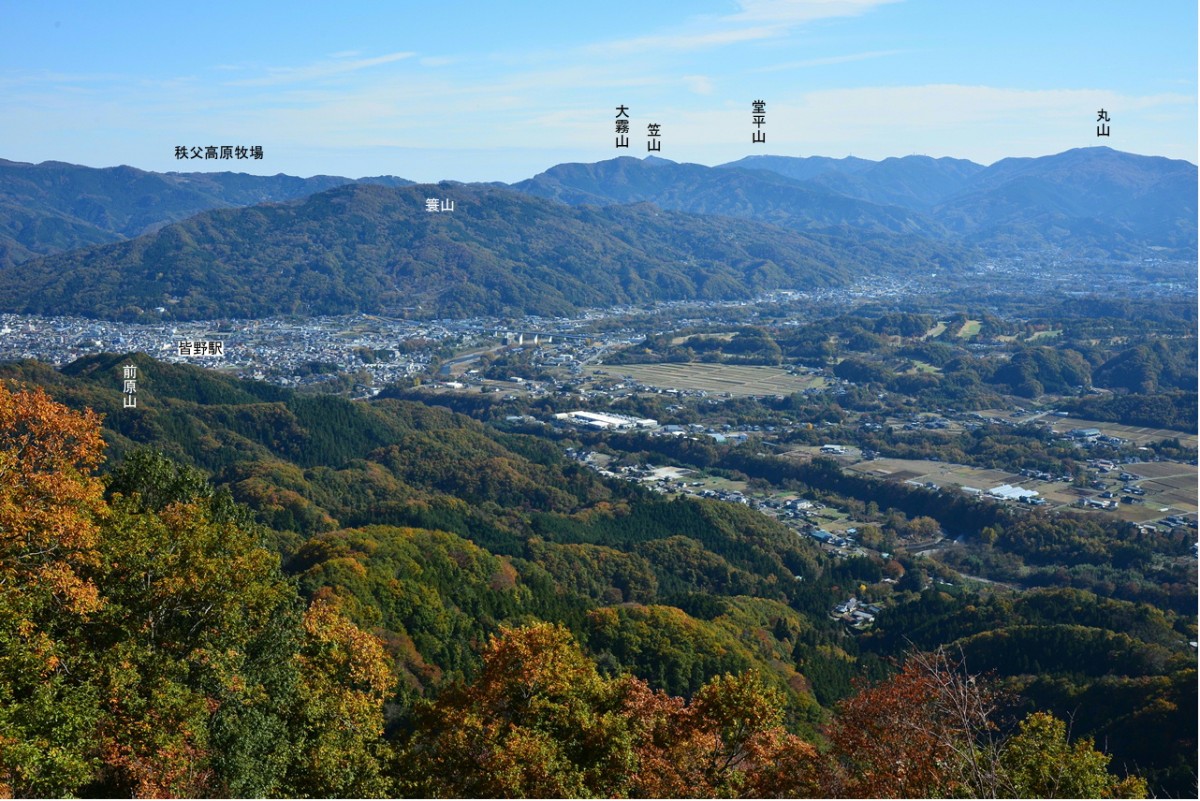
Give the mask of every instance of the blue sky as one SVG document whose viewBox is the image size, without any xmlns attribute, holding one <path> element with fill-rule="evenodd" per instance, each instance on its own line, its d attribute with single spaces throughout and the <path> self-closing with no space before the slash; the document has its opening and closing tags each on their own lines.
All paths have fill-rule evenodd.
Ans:
<svg viewBox="0 0 1200 801">
<path fill-rule="evenodd" d="M 58 160 L 97 166 L 127 164 L 149 170 L 238 170 L 263 174 L 397 175 L 416 180 L 517 181 L 559 163 L 645 154 L 646 124 L 661 125 L 662 157 L 713 165 L 752 154 L 881 158 L 917 153 L 990 163 L 1005 156 L 1039 156 L 1094 144 L 1197 162 L 1197 8 L 1195 0 L 738 0 L 564 2 L 447 0 L 326 4 L 259 2 L 8 2 L 0 3 L 5 32 L 0 65 L 0 157 L 20 161 Z M 262 161 L 175 160 L 175 146 L 260 145 Z M 614 149 L 615 106 L 631 109 L 630 149 Z M 751 103 L 766 100 L 766 144 L 752 144 Z M 1111 137 L 1096 137 L 1096 111 L 1109 111 Z"/>
</svg>

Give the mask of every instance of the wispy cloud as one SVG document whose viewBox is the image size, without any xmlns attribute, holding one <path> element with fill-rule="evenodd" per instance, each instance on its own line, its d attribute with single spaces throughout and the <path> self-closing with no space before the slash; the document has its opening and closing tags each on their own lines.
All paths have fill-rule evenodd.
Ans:
<svg viewBox="0 0 1200 801">
<path fill-rule="evenodd" d="M 740 0 L 737 13 L 696 17 L 675 31 L 594 44 L 584 50 L 600 55 L 625 54 L 650 51 L 679 51 L 701 49 L 785 36 L 791 29 L 803 23 L 827 18 L 858 16 L 878 6 L 900 0 Z"/>
<path fill-rule="evenodd" d="M 928 127 L 946 123 L 1012 121 L 1025 126 L 1036 125 L 1047 119 L 1077 119 L 1094 113 L 1101 105 L 1117 105 L 1128 110 L 1196 104 L 1195 97 L 1176 93 L 1135 96 L 1102 89 L 1052 89 L 1034 90 L 953 84 L 929 84 L 914 86 L 884 87 L 866 87 L 817 91 L 805 94 L 802 102 L 796 106 L 797 112 L 829 114 L 847 122 L 885 119 L 890 127 L 900 124 Z"/>
<path fill-rule="evenodd" d="M 267 68 L 267 75 L 260 77 L 229 81 L 229 85 L 244 86 L 265 86 L 316 80 L 347 74 L 372 67 L 404 60 L 415 56 L 415 52 L 398 52 L 377 57 L 351 60 L 336 57 L 300 67 L 277 67 Z"/>
<path fill-rule="evenodd" d="M 833 56 L 789 62 L 750 70 L 747 72 L 756 73 L 766 73 L 853 62 L 885 57 L 906 52 L 902 50 L 883 50 Z"/>
<path fill-rule="evenodd" d="M 684 75 L 682 80 L 692 93 L 703 95 L 711 95 L 714 90 L 713 82 L 707 76 L 699 75 Z"/>
<path fill-rule="evenodd" d="M 646 36 L 595 44 L 583 48 L 584 52 L 599 55 L 628 55 L 636 52 L 701 49 L 775 37 L 784 34 L 787 30 L 773 25 L 723 30 L 705 30 Z"/>
<path fill-rule="evenodd" d="M 726 22 L 755 22 L 768 21 L 774 23 L 796 23 L 827 18 L 857 16 L 881 5 L 900 0 L 742 0 L 738 4 L 741 11 L 723 18 Z"/>
<path fill-rule="evenodd" d="M 11 71 L 7 74 L 0 75 L 0 86 L 7 86 L 11 87 L 24 86 L 32 87 L 50 85 L 57 85 L 66 86 L 78 84 L 95 84 L 115 82 L 123 82 L 132 80 L 129 75 L 120 73 L 67 73 L 43 70 L 34 71 Z"/>
</svg>

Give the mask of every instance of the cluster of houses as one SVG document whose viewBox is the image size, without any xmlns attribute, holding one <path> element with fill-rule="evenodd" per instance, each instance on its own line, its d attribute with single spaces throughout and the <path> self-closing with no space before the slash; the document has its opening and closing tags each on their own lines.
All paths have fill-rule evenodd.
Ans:
<svg viewBox="0 0 1200 801">
<path fill-rule="evenodd" d="M 781 499 L 777 498 L 755 498 L 735 489 L 704 488 L 704 482 L 688 480 L 689 469 L 670 467 L 655 467 L 647 464 L 618 466 L 604 465 L 605 458 L 590 451 L 567 448 L 565 454 L 605 476 L 646 483 L 651 490 L 664 493 L 675 492 L 703 498 L 744 505 L 776 519 L 792 528 L 799 534 L 806 535 L 835 555 L 844 556 L 861 552 L 856 541 L 857 529 L 851 528 L 839 535 L 815 527 L 809 520 L 826 506 L 822 503 L 800 498 Z"/>
<path fill-rule="evenodd" d="M 854 544 L 850 537 L 842 536 L 817 528 L 815 528 L 808 532 L 808 536 L 815 540 L 819 543 L 832 546 L 836 548 L 847 547 Z"/>
<path fill-rule="evenodd" d="M 1098 444 L 1117 446 L 1125 444 L 1128 440 L 1119 437 L 1104 435 L 1099 428 L 1076 428 L 1068 430 L 1062 439 L 1073 442 L 1078 446 L 1085 448 L 1091 448 Z"/>
<path fill-rule="evenodd" d="M 856 628 L 864 628 L 873 624 L 877 615 L 883 610 L 875 603 L 860 603 L 856 597 L 852 596 L 847 600 L 835 606 L 831 614 L 832 618 L 844 621 Z"/>
</svg>

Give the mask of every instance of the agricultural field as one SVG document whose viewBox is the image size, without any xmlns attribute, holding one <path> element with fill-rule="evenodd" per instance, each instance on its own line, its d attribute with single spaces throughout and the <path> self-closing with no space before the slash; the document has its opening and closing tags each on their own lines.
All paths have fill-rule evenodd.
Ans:
<svg viewBox="0 0 1200 801">
<path fill-rule="evenodd" d="M 1055 433 L 1064 435 L 1072 429 L 1097 428 L 1105 435 L 1125 439 L 1137 445 L 1177 438 L 1184 447 L 1197 448 L 1197 435 L 1170 429 L 1130 426 L 1117 423 L 1070 417 L 1061 417 L 1041 412 L 1027 413 L 1014 416 L 1012 410 L 996 409 L 988 409 L 977 412 L 984 418 L 999 418 L 1011 420 L 1015 423 L 1027 423 L 1037 420 L 1049 423 Z M 1013 398 L 1014 402 L 1029 403 L 1027 399 Z"/>
<path fill-rule="evenodd" d="M 1159 429 L 1131 426 L 1108 422 L 1103 422 L 1071 417 L 1049 417 L 1053 430 L 1057 433 L 1065 433 L 1071 429 L 1098 428 L 1104 435 L 1118 437 L 1129 440 L 1138 445 L 1169 439 L 1178 438 L 1182 445 L 1193 449 L 1197 447 L 1197 435 L 1166 429 Z"/>
<path fill-rule="evenodd" d="M 704 391 L 711 394 L 728 393 L 737 396 L 757 396 L 786 395 L 806 389 L 825 386 L 825 379 L 819 376 L 794 375 L 776 367 L 696 363 L 659 363 L 603 366 L 599 369 L 601 373 L 618 378 L 629 376 L 637 382 L 651 386 L 671 389 Z"/>
<path fill-rule="evenodd" d="M 862 459 L 860 449 L 852 445 L 844 445 L 846 452 L 842 454 L 822 454 L 820 446 L 806 446 L 802 445 L 781 454 L 787 458 L 806 462 L 817 456 L 822 456 L 833 459 L 844 466 L 858 462 Z M 834 441 L 828 444 L 839 444 Z"/>
<path fill-rule="evenodd" d="M 937 337 L 945 331 L 947 327 L 946 322 L 939 322 L 922 336 L 922 339 L 929 339 Z"/>
<path fill-rule="evenodd" d="M 852 453 L 839 458 L 848 470 L 881 479 L 914 482 L 920 484 L 933 483 L 940 488 L 971 487 L 985 491 L 1003 483 L 1037 491 L 1050 504 L 1043 509 L 1066 508 L 1081 511 L 1075 504 L 1083 497 L 1099 498 L 1099 490 L 1079 488 L 1063 482 L 1034 480 L 1008 471 L 977 468 L 965 465 L 919 460 L 882 458 L 869 461 L 852 461 Z M 1128 465 L 1128 470 L 1143 478 L 1132 483 L 1144 490 L 1143 503 L 1131 504 L 1119 503 L 1117 508 L 1090 511 L 1130 522 L 1143 523 L 1176 514 L 1197 514 L 1197 468 L 1191 465 L 1163 462 Z M 1119 498 L 1122 484 L 1114 474 L 1103 478 Z M 802 458 L 818 450 L 814 447 L 794 450 L 791 455 Z"/>
<path fill-rule="evenodd" d="M 1130 465 L 1129 469 L 1144 479 L 1134 483 L 1147 492 L 1145 506 L 1157 510 L 1163 507 L 1169 507 L 1175 511 L 1197 513 L 1197 466 L 1168 462 Z"/>
<path fill-rule="evenodd" d="M 671 345 L 677 345 L 684 344 L 694 339 L 699 340 L 707 339 L 728 342 L 732 340 L 736 334 L 735 332 L 723 332 L 719 333 L 700 333 L 674 337 L 671 341 Z"/>
<path fill-rule="evenodd" d="M 977 468 L 964 465 L 923 460 L 881 458 L 869 461 L 863 461 L 849 466 L 850 470 L 878 478 L 902 481 L 913 481 L 923 484 L 930 482 L 946 489 L 954 485 L 972 487 L 983 490 L 1002 484 L 1017 484 L 1021 482 L 1030 489 L 1039 489 L 1028 482 L 1024 477 L 1007 471 Z"/>
<path fill-rule="evenodd" d="M 982 321 L 978 320 L 967 320 L 962 327 L 955 335 L 959 338 L 969 338 L 977 336 L 981 332 Z"/>
</svg>

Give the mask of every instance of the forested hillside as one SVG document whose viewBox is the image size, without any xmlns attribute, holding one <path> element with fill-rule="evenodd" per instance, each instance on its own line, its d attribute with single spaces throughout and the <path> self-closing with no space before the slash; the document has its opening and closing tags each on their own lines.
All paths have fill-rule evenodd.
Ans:
<svg viewBox="0 0 1200 801">
<path fill-rule="evenodd" d="M 1196 166 L 1186 161 L 1121 152 L 1105 147 L 1087 147 L 1035 158 L 1004 158 L 987 167 L 960 159 L 908 156 L 875 162 L 852 158 L 754 156 L 720 166 L 727 169 L 766 170 L 792 179 L 802 186 L 884 206 L 904 208 L 992 255 L 1062 247 L 1078 254 L 1107 258 L 1171 254 L 1191 261 L 1196 254 Z"/>
<path fill-rule="evenodd" d="M 778 523 L 742 505 L 659 496 L 581 468 L 546 439 L 503 433 L 445 409 L 392 399 L 369 403 L 304 395 L 134 356 L 100 356 L 55 371 L 35 363 L 4 365 L 0 393 L 0 532 L 33 532 L 0 540 L 4 570 L 20 581 L 0 583 L 0 718 L 12 734 L 0 739 L 0 780 L 16 794 L 355 795 L 696 795 L 698 787 L 717 795 L 1138 794 L 1141 783 L 1109 776 L 1086 735 L 1120 753 L 1115 774 L 1146 773 L 1170 793 L 1186 785 L 1187 748 L 1153 742 L 1153 729 L 1188 731 L 1191 655 L 1180 643 L 1188 621 L 1144 604 L 1103 600 L 1083 591 L 1030 593 L 1013 602 L 914 588 L 869 637 L 851 636 L 827 611 L 846 588 L 879 580 L 880 565 L 866 559 L 834 561 Z M 973 673 L 992 669 L 1013 698 L 980 696 L 985 715 L 954 723 L 931 682 L 967 680 L 956 659 Z M 139 367 L 139 408 L 121 409 L 115 375 L 132 358 Z M 1026 715 L 1048 707 L 1064 717 L 1082 702 L 1090 708 L 1071 745 L 1053 717 Z M 969 767 L 954 757 L 968 743 L 989 744 L 990 768 Z M 105 421 L 65 409 L 21 386 L 36 385 L 77 409 L 97 408 Z M 1041 769 L 1048 753 L 1063 770 L 1057 791 Z M 919 721 L 926 740 L 903 736 L 900 721 Z M 947 645 L 955 659 L 910 656 Z M 910 766 L 909 779 L 895 780 L 896 762 Z"/>
<path fill-rule="evenodd" d="M 356 181 L 335 176 L 296 177 L 287 175 L 263 176 L 229 172 L 155 173 L 126 166 L 98 169 L 60 162 L 26 163 L 0 159 L 0 267 L 6 267 L 38 256 L 135 237 L 209 209 L 293 199 Z M 412 182 L 392 177 L 359 179 L 388 186 L 402 186 Z"/>
<path fill-rule="evenodd" d="M 380 312 L 428 317 L 458 317 L 485 314 L 563 314 L 585 307 L 658 300 L 748 298 L 773 288 L 835 285 L 855 274 L 912 267 L 934 259 L 931 248 L 885 238 L 833 241 L 748 221 L 667 212 L 648 205 L 578 210 L 504 189 L 447 185 L 404 188 L 354 185 L 328 190 L 298 202 L 207 212 L 132 241 L 27 262 L 5 271 L 0 282 L 0 309 L 33 313 L 78 314 L 116 319 L 174 319 Z M 427 212 L 426 198 L 453 201 L 453 212 Z"/>
</svg>

